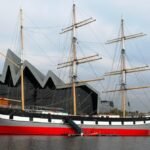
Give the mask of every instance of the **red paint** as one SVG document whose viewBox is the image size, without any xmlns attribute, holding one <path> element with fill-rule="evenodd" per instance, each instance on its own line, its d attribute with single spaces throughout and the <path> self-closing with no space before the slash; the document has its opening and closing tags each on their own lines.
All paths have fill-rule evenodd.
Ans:
<svg viewBox="0 0 150 150">
<path fill-rule="evenodd" d="M 23 126 L 25 127 L 19 126 L 0 126 L 0 134 L 17 135 L 68 135 L 68 133 L 71 134 L 75 134 L 74 130 L 70 128 L 66 128 L 52 127 L 27 127 Z"/>
<path fill-rule="evenodd" d="M 10 126 L 0 126 L 0 134 L 3 135 L 54 135 L 61 136 L 68 135 L 72 135 L 76 134 L 74 130 L 68 127 L 64 128 L 56 127 L 34 127 Z M 92 128 L 83 128 L 84 136 L 90 136 L 103 135 L 107 135 L 124 136 L 150 136 L 150 130 L 146 129 L 110 129 L 102 128 L 104 129 Z"/>
<path fill-rule="evenodd" d="M 86 128 L 88 129 L 84 129 L 85 136 L 87 133 L 87 135 L 91 133 L 91 134 L 100 135 L 112 135 L 116 136 L 114 135 L 119 136 L 150 136 L 150 130 L 146 129 L 110 129 L 106 128 L 108 129 L 102 128 L 104 129 L 92 129 Z"/>
</svg>

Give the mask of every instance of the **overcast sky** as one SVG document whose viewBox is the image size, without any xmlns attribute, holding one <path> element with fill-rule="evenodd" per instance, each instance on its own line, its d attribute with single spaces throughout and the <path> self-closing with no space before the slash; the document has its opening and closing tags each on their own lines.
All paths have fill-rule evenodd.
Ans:
<svg viewBox="0 0 150 150">
<path fill-rule="evenodd" d="M 1 3 L 0 8 L 0 52 L 6 53 L 8 48 L 12 49 L 19 56 L 19 39 L 17 27 L 19 26 L 19 9 L 22 8 L 24 13 L 23 21 L 24 23 L 24 58 L 26 59 L 38 68 L 42 72 L 46 74 L 48 70 L 52 70 L 58 75 L 65 80 L 66 75 L 61 73 L 56 70 L 58 62 L 61 62 L 61 58 L 65 60 L 64 56 L 68 56 L 67 51 L 69 51 L 69 45 L 68 34 L 60 35 L 59 33 L 61 29 L 71 24 L 71 13 L 73 0 L 0 0 Z M 86 19 L 92 16 L 97 21 L 89 25 L 89 30 L 87 25 L 84 29 L 79 29 L 77 35 L 80 35 L 79 40 L 79 44 L 82 43 L 79 47 L 87 50 L 83 50 L 84 55 L 99 53 L 104 58 L 96 63 L 92 64 L 92 68 L 97 76 L 102 76 L 105 72 L 110 70 L 114 51 L 113 49 L 116 49 L 116 45 L 110 46 L 106 46 L 104 43 L 108 40 L 117 37 L 119 30 L 121 17 L 123 17 L 125 21 L 126 33 L 131 34 L 142 32 L 146 33 L 147 36 L 133 41 L 134 45 L 129 41 L 127 45 L 127 52 L 131 55 L 127 59 L 132 60 L 131 64 L 135 64 L 132 66 L 150 64 L 150 16 L 150 4 L 149 0 L 76 0 L 77 10 L 78 11 L 77 16 L 78 20 Z M 147 93 L 146 104 L 143 102 L 136 106 L 137 110 L 146 106 L 146 110 L 150 111 L 150 107 L 147 106 L 150 101 L 150 97 Z M 86 79 L 93 76 L 87 70 L 87 66 L 81 66 L 79 70 L 81 73 L 81 78 L 85 77 L 83 74 L 85 73 L 84 69 L 86 68 Z M 142 83 L 150 84 L 149 74 L 147 74 L 146 80 Z M 99 83 L 95 86 L 100 90 L 103 86 Z M 0 61 L 1 66 L 3 65 L 4 59 L 0 56 L 1 60 Z M 135 96 L 129 94 L 129 97 L 132 97 L 135 105 Z M 136 96 L 143 98 L 143 94 L 141 94 Z M 143 78 L 143 74 L 139 78 Z M 129 45 L 132 47 L 128 49 Z M 150 92 L 148 91 L 144 91 L 148 93 Z M 2 71 L 2 66 L 0 70 Z"/>
</svg>

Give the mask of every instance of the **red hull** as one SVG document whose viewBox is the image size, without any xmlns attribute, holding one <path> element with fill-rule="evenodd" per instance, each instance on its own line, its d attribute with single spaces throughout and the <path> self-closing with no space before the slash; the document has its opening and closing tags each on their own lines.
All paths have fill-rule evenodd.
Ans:
<svg viewBox="0 0 150 150">
<path fill-rule="evenodd" d="M 3 135 L 55 135 L 59 136 L 72 135 L 76 135 L 75 131 L 74 130 L 70 128 L 52 127 L 34 127 L 10 126 L 0 126 L 0 134 Z M 105 135 L 123 136 L 149 136 L 150 134 L 150 130 L 146 129 L 112 129 L 101 128 L 103 129 L 95 128 L 83 128 L 83 130 L 84 136 L 88 136 Z"/>
</svg>

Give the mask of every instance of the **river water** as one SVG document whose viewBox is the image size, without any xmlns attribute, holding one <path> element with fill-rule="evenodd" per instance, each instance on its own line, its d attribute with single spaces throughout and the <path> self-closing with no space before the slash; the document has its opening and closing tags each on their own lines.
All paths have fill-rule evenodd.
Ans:
<svg viewBox="0 0 150 150">
<path fill-rule="evenodd" d="M 0 136 L 0 150 L 149 150 L 150 148 L 150 137 L 117 137 L 113 136 L 109 137 L 105 136 L 97 137 L 61 137 L 41 136 Z"/>
</svg>

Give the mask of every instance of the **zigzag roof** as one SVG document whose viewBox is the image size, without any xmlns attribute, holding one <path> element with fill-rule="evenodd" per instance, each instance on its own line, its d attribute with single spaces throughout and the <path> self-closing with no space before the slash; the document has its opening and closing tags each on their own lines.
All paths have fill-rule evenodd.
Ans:
<svg viewBox="0 0 150 150">
<path fill-rule="evenodd" d="M 5 83 L 6 76 L 7 74 L 8 68 L 10 68 L 11 75 L 12 77 L 12 81 L 14 86 L 16 85 L 20 77 L 20 67 L 18 67 L 14 64 L 18 64 L 16 65 L 20 66 L 21 59 L 14 53 L 9 49 L 8 49 L 5 61 L 3 70 L 1 75 L 0 76 L 0 82 Z M 49 70 L 46 76 L 42 74 L 42 73 L 26 60 L 25 60 L 23 64 L 23 69 L 28 68 L 35 78 L 42 88 L 46 85 L 49 79 L 53 79 L 52 80 L 54 84 L 57 89 L 68 88 L 71 86 L 69 85 L 67 85 L 51 71 Z M 98 94 L 98 92 L 93 88 L 89 85 L 81 84 L 76 85 L 79 86 L 86 86 L 93 91 Z M 10 62 L 10 60 L 14 62 L 15 63 Z"/>
<path fill-rule="evenodd" d="M 9 67 L 10 69 L 11 74 L 13 83 L 14 87 L 17 83 L 20 77 L 20 66 L 19 68 L 21 60 L 21 59 L 10 50 L 8 50 L 7 53 L 6 58 L 7 58 L 9 59 L 5 59 L 4 67 L 2 73 L 0 77 L 0 81 L 3 83 L 5 82 L 6 76 L 8 69 Z M 42 74 L 42 73 L 26 60 L 25 60 L 23 64 L 23 69 L 28 68 L 34 76 L 37 81 L 40 85 L 42 87 L 44 87 L 48 81 L 49 79 L 50 77 L 57 88 L 58 85 L 64 85 L 64 82 L 59 78 L 51 71 L 48 71 L 47 75 L 46 76 Z M 14 64 L 8 60 L 10 60 L 13 61 L 15 64 Z M 18 67 L 15 65 L 16 63 L 18 65 Z"/>
</svg>

